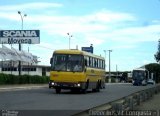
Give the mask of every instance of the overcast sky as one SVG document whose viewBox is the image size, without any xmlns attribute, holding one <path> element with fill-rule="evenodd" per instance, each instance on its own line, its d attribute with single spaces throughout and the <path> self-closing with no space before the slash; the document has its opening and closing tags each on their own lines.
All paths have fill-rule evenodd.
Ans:
<svg viewBox="0 0 160 116">
<path fill-rule="evenodd" d="M 160 0 L 51 0 L 12 0 L 0 0 L 0 30 L 17 30 L 21 29 L 21 18 L 17 11 L 21 11 L 22 15 L 27 13 L 27 17 L 24 17 L 24 29 L 29 30 L 40 30 L 40 44 L 34 45 L 23 45 L 23 50 L 27 51 L 29 46 L 29 51 L 33 54 L 38 56 L 41 61 L 40 65 L 41 64 L 46 65 L 50 65 L 49 62 L 51 57 L 54 50 L 59 49 L 69 49 L 69 41 L 67 33 L 69 33 L 74 36 L 71 39 L 71 48 L 75 49 L 77 45 L 80 50 L 82 46 L 83 47 L 87 47 L 93 44 L 94 50 L 94 54 L 98 55 L 105 56 L 104 50 L 114 50 L 111 53 L 111 70 L 115 72 L 117 64 L 118 70 L 122 71 L 127 70 L 131 70 L 139 67 L 146 64 L 155 62 L 154 55 L 157 51 L 158 42 L 160 34 Z M 108 51 L 106 57 L 107 71 L 108 69 Z M 13 45 L 13 47 L 18 49 L 18 45 Z"/>
</svg>

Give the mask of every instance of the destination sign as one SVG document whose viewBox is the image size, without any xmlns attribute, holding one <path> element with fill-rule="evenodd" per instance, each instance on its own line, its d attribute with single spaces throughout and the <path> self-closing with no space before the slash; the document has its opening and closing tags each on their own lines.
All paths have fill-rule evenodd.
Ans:
<svg viewBox="0 0 160 116">
<path fill-rule="evenodd" d="M 0 43 L 3 44 L 39 44 L 40 42 L 40 31 L 38 30 L 1 30 L 0 33 Z"/>
</svg>

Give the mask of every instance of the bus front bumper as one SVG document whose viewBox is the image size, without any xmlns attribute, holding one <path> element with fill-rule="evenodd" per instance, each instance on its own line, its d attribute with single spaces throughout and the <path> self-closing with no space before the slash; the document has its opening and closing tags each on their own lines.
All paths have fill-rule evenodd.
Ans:
<svg viewBox="0 0 160 116">
<path fill-rule="evenodd" d="M 66 89 L 79 88 L 83 88 L 85 84 L 84 82 L 79 83 L 65 82 L 56 82 L 50 81 L 49 84 L 49 88 L 57 88 Z"/>
</svg>

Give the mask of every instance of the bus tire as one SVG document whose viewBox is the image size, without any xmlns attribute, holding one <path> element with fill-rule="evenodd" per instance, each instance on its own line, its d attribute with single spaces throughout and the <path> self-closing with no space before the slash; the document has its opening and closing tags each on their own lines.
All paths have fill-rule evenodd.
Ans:
<svg viewBox="0 0 160 116">
<path fill-rule="evenodd" d="M 82 89 L 82 93 L 85 93 L 83 94 L 87 93 L 87 91 L 89 84 L 89 80 L 87 80 L 86 84 L 85 82 L 85 87 L 86 88 Z"/>
<path fill-rule="evenodd" d="M 99 88 L 102 89 L 103 89 L 103 86 L 101 80 L 99 82 Z"/>
<path fill-rule="evenodd" d="M 82 89 L 81 91 L 84 95 L 85 93 L 86 95 L 87 91 L 86 89 Z"/>
<path fill-rule="evenodd" d="M 100 85 L 101 87 L 99 80 L 96 84 L 96 88 L 91 90 L 94 92 L 100 92 Z"/>
<path fill-rule="evenodd" d="M 98 92 L 100 92 L 100 82 L 98 80 L 96 90 Z"/>
<path fill-rule="evenodd" d="M 61 92 L 61 88 L 57 88 L 55 89 L 57 94 L 59 94 Z"/>
</svg>

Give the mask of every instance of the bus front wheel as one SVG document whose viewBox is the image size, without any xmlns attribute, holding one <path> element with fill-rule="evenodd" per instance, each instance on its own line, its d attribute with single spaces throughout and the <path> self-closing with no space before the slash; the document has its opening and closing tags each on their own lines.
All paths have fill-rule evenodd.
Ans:
<svg viewBox="0 0 160 116">
<path fill-rule="evenodd" d="M 61 88 L 57 88 L 55 89 L 57 94 L 59 94 L 61 92 Z"/>
<path fill-rule="evenodd" d="M 88 80 L 85 84 L 85 88 L 81 90 L 82 92 L 82 93 L 86 94 L 87 93 L 88 85 L 89 87 L 89 82 Z"/>
<path fill-rule="evenodd" d="M 100 83 L 99 80 L 96 84 L 96 88 L 91 90 L 94 92 L 100 92 L 101 81 Z"/>
</svg>

